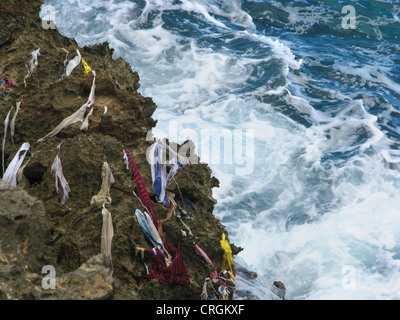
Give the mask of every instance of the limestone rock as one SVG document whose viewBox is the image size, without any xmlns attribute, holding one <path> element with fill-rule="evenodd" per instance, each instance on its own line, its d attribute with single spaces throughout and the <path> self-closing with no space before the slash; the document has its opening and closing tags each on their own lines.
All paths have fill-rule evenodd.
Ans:
<svg viewBox="0 0 400 320">
<path fill-rule="evenodd" d="M 55 29 L 43 28 L 39 13 L 43 0 L 7 0 L 0 7 L 0 76 L 13 75 L 14 87 L 7 88 L 7 95 L 0 100 L 0 132 L 4 132 L 3 122 L 11 106 L 22 100 L 21 107 L 15 122 L 14 146 L 7 138 L 5 149 L 5 166 L 9 163 L 20 145 L 26 141 L 32 145 L 18 176 L 19 187 L 11 188 L 4 183 L 0 185 L 0 299 L 199 299 L 205 278 L 210 276 L 210 267 L 198 253 L 193 243 L 197 244 L 208 254 L 217 269 L 221 267 L 223 253 L 219 240 L 226 227 L 212 214 L 216 203 L 211 190 L 219 184 L 207 164 L 196 164 L 185 166 L 168 186 L 178 202 L 181 192 L 188 196 L 199 213 L 185 206 L 193 220 L 181 220 L 174 216 L 162 225 L 167 238 L 175 247 L 182 230 L 190 229 L 194 236 L 183 237 L 182 250 L 183 260 L 193 283 L 194 297 L 190 295 L 190 289 L 179 285 L 166 286 L 157 281 L 140 277 L 144 270 L 143 263 L 132 258 L 126 234 L 130 235 L 138 247 L 151 248 L 135 218 L 135 210 L 143 208 L 132 192 L 137 189 L 131 173 L 127 170 L 123 160 L 123 148 L 130 149 L 148 190 L 158 220 L 164 220 L 169 209 L 157 202 L 152 191 L 152 179 L 146 152 L 153 142 L 147 139 L 157 122 L 152 117 L 156 107 L 152 99 L 139 94 L 139 76 L 123 58 L 113 59 L 113 49 L 106 43 L 80 48 L 74 39 L 64 37 Z M 92 87 L 93 76 L 89 73 L 86 77 L 82 65 L 78 65 L 69 77 L 60 80 L 65 60 L 65 50 L 75 52 L 78 47 L 83 58 L 96 73 L 96 87 L 92 113 L 86 131 L 80 131 L 81 123 L 74 123 L 41 143 L 36 142 L 54 129 L 61 121 L 75 112 L 86 102 Z M 101 249 L 102 212 L 98 206 L 89 204 L 102 188 L 102 167 L 105 157 L 115 180 L 106 191 L 106 199 L 113 199 L 106 207 L 111 212 L 114 231 L 111 247 L 113 268 L 112 280 L 104 264 L 96 262 Z M 51 166 L 59 151 L 63 172 L 70 188 L 68 201 L 62 204 L 56 191 Z M 57 288 L 53 290 L 42 288 L 42 267 L 51 264 L 56 270 Z M 25 88 L 26 63 L 31 52 L 40 48 L 39 64 L 34 76 L 29 78 Z M 240 251 L 232 244 L 233 255 Z M 185 146 L 193 150 L 195 146 L 189 143 Z M 191 154 L 191 160 L 199 158 Z M 105 105 L 108 111 L 104 115 Z"/>
<path fill-rule="evenodd" d="M 56 280 L 56 289 L 51 289 L 43 290 L 42 294 L 40 298 L 50 300 L 104 300 L 113 298 L 114 291 L 112 274 L 112 270 L 108 267 L 106 265 L 103 254 L 100 254 L 93 257 L 83 264 L 76 270 L 63 275 Z"/>
<path fill-rule="evenodd" d="M 7 299 L 36 299 L 40 291 L 39 287 L 41 278 L 40 274 L 43 266 L 54 263 L 52 252 L 44 243 L 44 238 L 48 230 L 48 223 L 43 204 L 39 201 L 30 196 L 27 192 L 19 188 L 14 188 L 0 179 L 0 294 L 0 298 Z"/>
</svg>

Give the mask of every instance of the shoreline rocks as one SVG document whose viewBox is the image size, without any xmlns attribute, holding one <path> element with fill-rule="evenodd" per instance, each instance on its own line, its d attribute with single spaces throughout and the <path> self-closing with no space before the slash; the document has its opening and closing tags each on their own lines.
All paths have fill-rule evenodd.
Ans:
<svg viewBox="0 0 400 320">
<path fill-rule="evenodd" d="M 56 29 L 43 29 L 39 13 L 43 0 L 22 1 L 8 0 L 0 9 L 0 21 L 4 28 L 0 29 L 0 76 L 7 78 L 12 74 L 14 86 L 7 88 L 6 96 L 0 98 L 0 119 L 4 119 L 12 106 L 21 101 L 20 109 L 15 121 L 14 145 L 8 135 L 4 151 L 6 167 L 22 143 L 29 142 L 31 146 L 18 176 L 18 188 L 13 188 L 0 181 L 0 223 L 0 299 L 166 299 L 200 299 L 204 280 L 210 276 L 210 266 L 196 250 L 194 243 L 200 246 L 212 260 L 216 269 L 220 272 L 224 254 L 220 241 L 222 233 L 229 236 L 225 228 L 212 213 L 216 202 L 212 197 L 212 188 L 219 186 L 218 180 L 211 176 L 211 169 L 205 164 L 187 165 L 180 170 L 167 188 L 177 196 L 181 191 L 189 196 L 198 213 L 186 208 L 194 220 L 181 220 L 174 216 L 163 223 L 162 228 L 167 240 L 176 246 L 181 233 L 188 226 L 193 234 L 183 237 L 182 249 L 183 262 L 190 275 L 194 293 L 193 297 L 189 288 L 178 285 L 165 285 L 154 279 L 144 279 L 140 276 L 145 270 L 142 262 L 132 258 L 125 234 L 129 234 L 137 246 L 151 248 L 135 218 L 135 209 L 141 209 L 141 203 L 131 193 L 137 188 L 123 161 L 123 148 L 130 148 L 148 189 L 158 220 L 166 218 L 169 209 L 156 201 L 151 187 L 152 181 L 150 167 L 146 159 L 146 152 L 153 142 L 148 140 L 149 133 L 158 122 L 150 117 L 157 108 L 152 99 L 138 94 L 139 76 L 123 58 L 112 59 L 113 50 L 106 43 L 80 48 L 74 40 L 60 35 Z M 112 277 L 99 256 L 101 240 L 102 214 L 100 207 L 90 205 L 92 197 L 98 194 L 101 187 L 103 162 L 106 157 L 115 181 L 108 190 L 113 202 L 106 207 L 111 212 L 114 231 L 111 250 L 113 264 Z M 91 90 L 93 77 L 90 73 L 85 76 L 83 66 L 79 64 L 68 78 L 60 79 L 66 56 L 64 49 L 69 52 L 68 59 L 73 59 L 77 48 L 84 59 L 96 73 L 95 99 L 87 130 L 82 132 L 80 122 L 73 123 L 54 136 L 40 143 L 36 142 L 56 127 L 61 121 L 75 112 L 86 103 Z M 61 159 L 63 173 L 71 191 L 65 204 L 61 203 L 62 192 L 57 193 L 52 165 L 57 153 Z M 41 272 L 45 265 L 54 266 L 58 286 L 54 292 L 44 289 L 41 282 L 46 275 Z M 24 82 L 27 71 L 25 66 L 32 52 L 39 49 L 37 70 Z M 233 256 L 243 250 L 231 243 Z M 4 123 L 0 120 L 0 131 L 4 133 Z"/>
</svg>

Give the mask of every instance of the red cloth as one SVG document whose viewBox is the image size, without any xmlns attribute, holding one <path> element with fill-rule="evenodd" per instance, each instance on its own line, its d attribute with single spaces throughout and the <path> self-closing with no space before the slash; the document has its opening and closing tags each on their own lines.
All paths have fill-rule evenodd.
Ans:
<svg viewBox="0 0 400 320">
<path fill-rule="evenodd" d="M 157 248 L 149 249 L 144 250 L 146 258 L 150 260 L 152 264 L 152 268 L 147 275 L 144 275 L 145 278 L 157 278 L 161 283 L 165 284 L 169 284 L 174 283 L 184 285 L 191 285 L 190 275 L 189 275 L 185 266 L 183 262 L 181 248 L 182 238 L 180 237 L 177 249 L 171 243 L 166 241 L 164 245 L 166 249 L 172 258 L 172 262 L 168 268 L 165 263 L 165 258 L 161 251 Z M 192 296 L 193 294 L 193 287 L 192 289 Z"/>
<path fill-rule="evenodd" d="M 151 215 L 154 224 L 157 228 L 157 221 L 153 206 L 148 192 L 143 179 L 137 166 L 129 149 L 125 148 L 124 150 L 128 158 L 128 160 L 130 167 L 132 171 L 132 180 L 134 179 L 136 181 L 137 187 L 138 195 L 143 205 L 147 208 Z"/>
</svg>

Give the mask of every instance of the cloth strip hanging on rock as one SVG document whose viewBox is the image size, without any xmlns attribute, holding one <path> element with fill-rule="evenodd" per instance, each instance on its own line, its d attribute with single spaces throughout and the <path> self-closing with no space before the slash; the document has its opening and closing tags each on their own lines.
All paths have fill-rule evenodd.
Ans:
<svg viewBox="0 0 400 320">
<path fill-rule="evenodd" d="M 76 51 L 77 55 L 72 59 L 69 61 L 65 69 L 65 75 L 66 77 L 70 76 L 70 75 L 75 68 L 80 64 L 81 60 L 81 55 L 78 49 Z"/>
<path fill-rule="evenodd" d="M 167 267 L 171 262 L 171 257 L 170 257 L 158 232 L 149 215 L 145 212 L 142 213 L 141 211 L 137 209 L 135 213 L 138 220 L 140 226 L 146 237 L 153 247 L 155 247 L 160 248 L 158 249 L 162 251 Z"/>
<path fill-rule="evenodd" d="M 229 300 L 233 298 L 233 293 L 236 289 L 236 284 L 233 276 L 228 270 L 224 270 L 219 273 L 221 274 L 216 273 L 212 275 L 211 280 L 208 276 L 204 281 L 201 297 L 202 300 Z"/>
<path fill-rule="evenodd" d="M 162 174 L 162 153 L 157 143 L 154 143 L 149 149 L 149 154 L 150 162 L 149 160 L 151 170 L 153 185 L 152 183 L 152 188 L 158 202 L 164 202 L 165 192 L 164 188 L 165 184 L 165 178 Z"/>
<path fill-rule="evenodd" d="M 10 131 L 12 143 L 14 146 L 14 142 L 15 124 L 16 118 L 20 110 L 20 108 L 22 100 L 21 101 L 16 103 L 16 110 L 10 124 Z"/>
<path fill-rule="evenodd" d="M 63 69 L 61 74 L 61 78 L 58 80 L 60 81 L 65 77 L 66 69 L 66 68 L 68 64 L 69 63 L 68 58 L 69 51 L 64 48 L 59 49 L 62 50 L 66 53 L 65 59 L 63 63 Z"/>
<path fill-rule="evenodd" d="M 91 91 L 87 102 L 83 105 L 74 113 L 70 116 L 64 119 L 58 126 L 45 136 L 41 138 L 37 141 L 38 143 L 42 142 L 49 137 L 53 137 L 66 127 L 74 123 L 79 121 L 82 122 L 84 121 L 84 116 L 87 108 L 90 108 L 94 101 L 95 88 L 96 72 L 92 71 L 94 78 L 93 76 L 93 81 Z"/>
<path fill-rule="evenodd" d="M 66 179 L 63 174 L 62 169 L 61 160 L 58 153 L 57 154 L 51 167 L 51 171 L 55 176 L 55 185 L 57 193 L 58 194 L 59 194 L 58 181 L 59 179 L 63 190 L 63 197 L 61 201 L 62 204 L 65 204 L 69 198 L 69 192 L 71 191 L 68 183 Z M 61 144 L 56 148 L 60 149 Z"/>
<path fill-rule="evenodd" d="M 26 80 L 34 73 L 36 72 L 39 62 L 38 61 L 38 56 L 40 56 L 40 48 L 31 53 L 32 57 L 25 65 L 28 71 L 27 75 L 25 76 L 24 80 L 25 88 L 27 85 Z"/>
<path fill-rule="evenodd" d="M 161 252 L 158 248 L 152 249 L 148 249 L 144 250 L 146 258 L 150 260 L 152 264 L 152 267 L 147 275 L 144 275 L 145 278 L 154 278 L 158 279 L 161 283 L 166 284 L 172 284 L 191 285 L 190 275 L 189 275 L 187 270 L 183 263 L 181 247 L 182 240 L 182 236 L 180 236 L 177 249 L 170 242 L 165 242 L 165 246 L 167 250 L 172 257 L 172 262 L 170 266 L 166 266 Z M 192 295 L 193 293 L 193 287 L 192 289 Z"/>
<path fill-rule="evenodd" d="M 92 197 L 91 200 L 90 205 L 96 204 L 99 205 L 104 205 L 105 203 L 109 204 L 113 201 L 112 200 L 110 193 L 110 189 L 111 185 L 115 183 L 115 182 L 111 169 L 106 161 L 104 161 L 102 168 L 102 183 L 101 188 L 98 194 Z"/>
<path fill-rule="evenodd" d="M 4 160 L 5 154 L 5 146 L 7 133 L 9 122 L 10 115 L 13 109 L 13 106 L 12 106 L 5 119 L 4 124 L 4 133 L 2 145 L 2 172 L 4 177 L 5 169 L 5 164 Z"/>
<path fill-rule="evenodd" d="M 138 196 L 142 203 L 147 209 L 151 215 L 154 225 L 156 226 L 158 225 L 156 217 L 152 203 L 143 179 L 137 166 L 129 149 L 125 148 L 124 150 L 124 160 L 128 170 L 130 169 L 132 173 L 132 180 L 135 180 L 137 187 Z"/>
<path fill-rule="evenodd" d="M 229 243 L 225 238 L 225 233 L 222 233 L 221 239 L 220 241 L 222 249 L 224 249 L 225 252 L 223 256 L 223 262 L 221 267 L 224 269 L 229 269 L 233 274 L 233 268 L 234 264 L 232 256 L 232 251 Z"/>
<path fill-rule="evenodd" d="M 92 71 L 91 67 L 87 64 L 85 60 L 82 58 L 81 60 L 84 67 L 84 73 L 85 71 L 84 76 L 85 76 L 91 71 Z"/>
<path fill-rule="evenodd" d="M 169 208 L 170 203 L 167 194 L 166 188 L 171 180 L 178 171 L 184 164 L 182 163 L 187 163 L 183 158 L 179 162 L 179 155 L 176 153 L 164 143 L 160 141 L 156 141 L 148 150 L 147 154 L 147 158 L 150 165 L 152 177 L 152 188 L 158 202 L 162 203 Z M 173 159 L 167 161 L 167 152 Z"/>
<path fill-rule="evenodd" d="M 3 180 L 8 183 L 12 186 L 16 187 L 17 185 L 17 176 L 18 170 L 19 170 L 30 147 L 30 144 L 26 142 L 27 143 L 23 143 L 6 170 L 3 177 Z"/>
<path fill-rule="evenodd" d="M 135 214 L 138 220 L 140 226 L 146 237 L 152 245 L 154 247 L 156 247 L 162 244 L 162 243 L 161 239 L 158 239 L 156 235 L 154 235 L 149 225 L 145 215 L 146 213 L 143 214 L 139 209 L 136 209 Z"/>
<path fill-rule="evenodd" d="M 197 250 L 205 259 L 210 265 L 214 266 L 213 262 L 211 260 L 205 252 L 196 244 L 195 245 L 195 246 Z"/>
<path fill-rule="evenodd" d="M 194 210 L 197 215 L 198 213 L 198 212 L 196 208 L 191 202 L 189 198 L 185 193 L 183 196 L 183 202 L 188 206 Z"/>
<path fill-rule="evenodd" d="M 99 253 L 103 254 L 106 259 L 107 260 L 111 263 L 112 262 L 111 247 L 112 243 L 112 239 L 114 235 L 114 233 L 112 221 L 112 216 L 110 212 L 106 209 L 104 204 L 103 203 L 102 211 L 103 223 L 102 227 L 101 240 L 101 252 Z"/>
<path fill-rule="evenodd" d="M 87 131 L 89 126 L 89 118 L 93 113 L 93 107 L 88 113 L 85 118 L 80 128 L 81 131 Z"/>
</svg>

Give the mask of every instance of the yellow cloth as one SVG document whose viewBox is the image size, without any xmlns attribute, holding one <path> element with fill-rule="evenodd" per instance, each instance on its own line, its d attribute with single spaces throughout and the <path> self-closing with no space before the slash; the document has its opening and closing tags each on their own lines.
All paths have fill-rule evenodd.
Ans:
<svg viewBox="0 0 400 320">
<path fill-rule="evenodd" d="M 223 233 L 220 241 L 222 249 L 224 249 L 225 252 L 223 258 L 222 269 L 230 270 L 233 275 L 233 270 L 232 268 L 234 264 L 232 256 L 232 251 L 229 243 L 225 238 L 225 234 Z"/>
<path fill-rule="evenodd" d="M 82 64 L 83 64 L 85 70 L 85 74 L 84 74 L 85 76 L 90 72 L 92 71 L 91 67 L 87 64 L 83 58 L 80 60 L 82 60 Z"/>
</svg>

